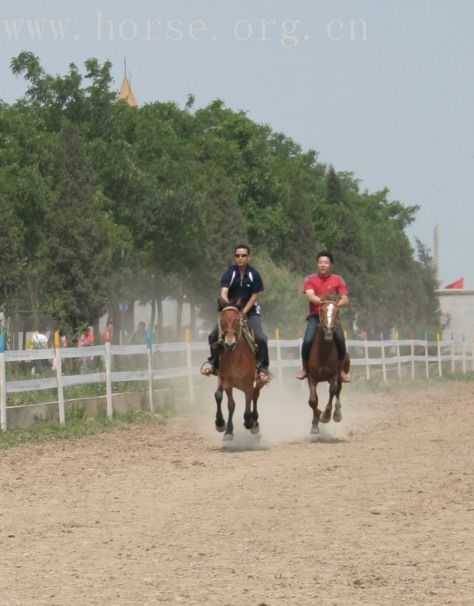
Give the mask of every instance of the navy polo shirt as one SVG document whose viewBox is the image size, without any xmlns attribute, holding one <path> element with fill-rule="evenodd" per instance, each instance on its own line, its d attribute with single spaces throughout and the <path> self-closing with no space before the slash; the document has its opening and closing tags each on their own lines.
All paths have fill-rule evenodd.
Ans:
<svg viewBox="0 0 474 606">
<path fill-rule="evenodd" d="M 242 275 L 237 265 L 231 265 L 221 277 L 221 288 L 225 287 L 229 289 L 228 294 L 229 301 L 234 301 L 240 298 L 240 301 L 243 306 L 248 302 L 252 294 L 262 292 L 264 288 L 260 274 L 252 266 L 248 265 Z M 252 306 L 247 315 L 260 314 L 260 305 L 257 303 Z"/>
</svg>

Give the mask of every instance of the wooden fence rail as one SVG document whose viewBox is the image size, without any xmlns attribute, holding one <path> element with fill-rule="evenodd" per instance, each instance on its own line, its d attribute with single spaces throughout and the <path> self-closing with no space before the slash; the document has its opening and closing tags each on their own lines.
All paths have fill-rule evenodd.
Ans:
<svg viewBox="0 0 474 606">
<path fill-rule="evenodd" d="M 113 415 L 112 391 L 114 382 L 142 381 L 148 384 L 148 404 L 150 411 L 154 411 L 153 396 L 154 382 L 185 377 L 188 396 L 193 403 L 195 395 L 195 381 L 199 374 L 200 363 L 208 354 L 208 344 L 204 342 L 193 342 L 165 343 L 142 345 L 103 345 L 84 348 L 56 348 L 37 350 L 1 351 L 3 339 L 0 343 L 0 420 L 2 432 L 7 429 L 7 395 L 17 393 L 53 389 L 57 392 L 58 415 L 61 424 L 66 420 L 64 388 L 75 385 L 100 383 L 106 386 L 106 411 L 108 418 Z M 474 372 L 474 344 L 451 341 L 405 340 L 347 340 L 353 369 L 359 369 L 358 378 L 369 381 L 379 375 L 385 383 L 392 379 L 404 380 L 408 378 L 415 379 L 421 368 L 423 377 L 440 376 L 448 372 Z M 299 367 L 301 339 L 286 340 L 278 339 L 269 340 L 272 372 L 282 388 L 284 380 L 284 369 Z M 76 374 L 69 374 L 68 360 L 86 360 L 88 368 Z M 19 363 L 29 370 L 27 378 L 10 378 L 14 373 L 9 370 Z M 42 378 L 41 373 L 34 371 L 39 362 L 48 369 L 49 376 Z M 141 368 L 137 369 L 137 360 Z"/>
</svg>

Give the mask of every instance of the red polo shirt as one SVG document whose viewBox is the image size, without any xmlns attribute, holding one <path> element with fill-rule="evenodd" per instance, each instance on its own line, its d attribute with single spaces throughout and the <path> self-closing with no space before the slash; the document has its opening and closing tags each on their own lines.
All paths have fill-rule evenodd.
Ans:
<svg viewBox="0 0 474 606">
<path fill-rule="evenodd" d="M 341 276 L 332 273 L 323 277 L 318 274 L 314 274 L 310 275 L 305 278 L 303 291 L 313 290 L 318 297 L 320 297 L 326 293 L 332 291 L 340 295 L 348 295 L 349 292 L 345 282 Z M 309 313 L 312 314 L 319 313 L 320 305 L 309 302 Z"/>
</svg>

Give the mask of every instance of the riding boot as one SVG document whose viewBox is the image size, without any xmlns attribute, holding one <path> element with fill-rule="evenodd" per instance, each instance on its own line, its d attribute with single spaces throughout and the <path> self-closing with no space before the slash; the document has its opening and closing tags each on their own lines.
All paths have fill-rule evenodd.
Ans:
<svg viewBox="0 0 474 606">
<path fill-rule="evenodd" d="M 340 376 L 341 382 L 345 383 L 349 383 L 350 381 L 350 376 L 349 372 L 345 370 L 345 358 L 339 361 L 340 365 Z"/>
<path fill-rule="evenodd" d="M 307 379 L 309 370 L 308 361 L 303 360 L 302 363 L 302 367 L 299 371 L 296 376 L 297 379 L 302 380 Z"/>
<path fill-rule="evenodd" d="M 262 384 L 267 384 L 270 380 L 270 373 L 269 375 L 268 367 L 259 366 L 258 368 L 257 366 L 257 375 L 258 381 Z"/>
<path fill-rule="evenodd" d="M 219 348 L 217 343 L 211 344 L 210 355 L 205 363 L 201 367 L 201 373 L 205 376 L 218 375 L 219 359 Z"/>
</svg>

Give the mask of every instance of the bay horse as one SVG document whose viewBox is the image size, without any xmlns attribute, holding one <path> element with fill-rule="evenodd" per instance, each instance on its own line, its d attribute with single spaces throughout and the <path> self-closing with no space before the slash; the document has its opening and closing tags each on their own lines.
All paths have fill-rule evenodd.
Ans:
<svg viewBox="0 0 474 606">
<path fill-rule="evenodd" d="M 311 347 L 308 368 L 308 381 L 310 394 L 308 403 L 313 411 L 311 434 L 319 433 L 319 423 L 328 423 L 331 419 L 333 398 L 336 398 L 334 412 L 332 417 L 335 422 L 340 422 L 342 418 L 340 395 L 342 384 L 340 376 L 340 364 L 333 336 L 334 331 L 339 322 L 339 308 L 337 304 L 338 295 L 332 292 L 324 293 L 324 300 L 321 301 L 319 313 L 320 323 Z M 329 399 L 323 414 L 318 408 L 317 384 L 326 380 L 329 384 Z M 349 372 L 350 360 L 347 352 L 344 364 L 344 371 Z"/>
<path fill-rule="evenodd" d="M 256 363 L 255 346 L 252 347 L 251 337 L 245 315 L 235 306 L 229 305 L 220 310 L 218 325 L 220 346 L 222 350 L 219 356 L 219 362 L 218 385 L 215 394 L 217 409 L 215 424 L 217 431 L 221 432 L 225 431 L 224 440 L 233 440 L 233 416 L 235 408 L 235 401 L 233 397 L 233 388 L 244 391 L 245 397 L 244 426 L 254 434 L 259 432 L 257 401 L 263 385 L 256 376 Z M 226 424 L 222 411 L 223 392 L 226 392 L 228 403 L 228 418 Z"/>
</svg>

